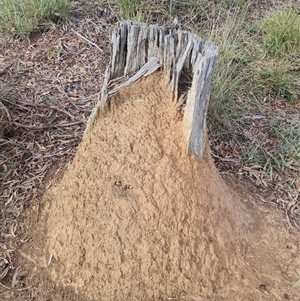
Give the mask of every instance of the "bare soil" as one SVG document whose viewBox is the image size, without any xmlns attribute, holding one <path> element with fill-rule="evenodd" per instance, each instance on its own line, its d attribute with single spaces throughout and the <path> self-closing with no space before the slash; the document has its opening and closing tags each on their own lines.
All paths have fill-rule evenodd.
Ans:
<svg viewBox="0 0 300 301">
<path fill-rule="evenodd" d="M 299 276 L 299 236 L 285 232 L 282 212 L 261 206 L 254 208 L 251 193 L 242 190 L 233 183 L 225 183 L 215 167 L 208 147 L 203 162 L 199 162 L 192 156 L 187 156 L 185 140 L 182 134 L 180 117 L 175 109 L 171 94 L 167 92 L 163 75 L 158 73 L 121 90 L 112 101 L 111 108 L 106 107 L 99 113 L 94 125 L 84 138 L 73 161 L 69 165 L 59 183 L 53 183 L 39 206 L 27 211 L 27 219 L 32 225 L 30 232 L 31 241 L 22 245 L 16 255 L 16 261 L 27 272 L 26 281 L 33 285 L 32 289 L 13 295 L 28 300 L 228 300 L 300 300 L 299 292 L 291 287 Z"/>
</svg>

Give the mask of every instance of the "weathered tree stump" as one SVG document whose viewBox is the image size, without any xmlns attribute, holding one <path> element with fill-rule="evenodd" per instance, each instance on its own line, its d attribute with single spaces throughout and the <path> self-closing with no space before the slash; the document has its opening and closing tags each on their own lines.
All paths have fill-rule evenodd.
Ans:
<svg viewBox="0 0 300 301">
<path fill-rule="evenodd" d="M 187 152 L 195 154 L 199 161 L 202 159 L 205 146 L 206 117 L 209 100 L 211 82 L 218 55 L 218 48 L 210 42 L 204 43 L 202 39 L 195 35 L 189 32 L 179 30 L 171 29 L 166 30 L 161 27 L 143 25 L 130 22 L 121 22 L 111 33 L 110 37 L 111 43 L 111 60 L 106 72 L 104 83 L 98 102 L 93 111 L 87 125 L 86 131 L 88 131 L 92 124 L 99 109 L 110 102 L 110 98 L 122 87 L 130 84 L 142 77 L 147 76 L 159 69 L 164 70 L 168 84 L 168 88 L 174 93 L 174 99 L 178 104 L 179 107 L 184 108 L 183 129 L 187 142 Z"/>
<path fill-rule="evenodd" d="M 244 193 L 239 197 L 223 180 L 211 159 L 209 146 L 204 147 L 205 121 L 211 81 L 217 55 L 217 48 L 210 43 L 206 43 L 191 33 L 129 23 L 122 23 L 111 33 L 112 55 L 99 101 L 91 117 L 84 137 L 71 164 L 67 168 L 60 183 L 51 187 L 44 201 L 52 207 L 44 215 L 47 219 L 46 230 L 37 229 L 44 240 L 41 263 L 53 280 L 64 286 L 70 293 L 70 300 L 130 300 L 134 301 L 175 300 L 278 300 L 288 291 L 291 300 L 296 300 L 296 293 L 288 290 L 296 274 L 294 262 L 298 248 L 293 248 L 292 252 L 286 248 L 287 242 L 275 231 L 266 231 L 265 214 L 251 208 L 249 198 Z M 277 255 L 285 252 L 288 264 L 280 265 Z M 184 110 L 183 120 L 178 120 L 177 110 L 178 106 Z M 268 295 L 262 294 L 258 287 L 268 288 Z M 29 259 L 36 258 L 31 249 Z M 188 152 L 196 155 L 186 156 L 187 142 Z"/>
</svg>

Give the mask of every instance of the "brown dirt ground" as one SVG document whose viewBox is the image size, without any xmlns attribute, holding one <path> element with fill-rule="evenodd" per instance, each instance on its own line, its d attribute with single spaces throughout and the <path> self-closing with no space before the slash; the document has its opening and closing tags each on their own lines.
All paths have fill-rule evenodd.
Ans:
<svg viewBox="0 0 300 301">
<path fill-rule="evenodd" d="M 207 149 L 203 162 L 199 162 L 192 156 L 186 156 L 186 146 L 181 130 L 181 121 L 168 94 L 161 74 L 155 74 L 121 90 L 112 101 L 112 109 L 104 108 L 82 142 L 74 159 L 58 182 L 53 182 L 39 206 L 33 207 L 27 212 L 31 227 L 29 233 L 30 241 L 19 246 L 15 261 L 27 274 L 25 282 L 32 285 L 31 289 L 20 291 L 15 290 L 8 300 L 104 300 L 296 300 L 300 300 L 299 291 L 290 286 L 299 278 L 299 236 L 284 232 L 282 212 L 261 206 L 254 207 L 250 191 L 240 189 L 234 182 L 226 183 L 218 173 Z"/>
</svg>

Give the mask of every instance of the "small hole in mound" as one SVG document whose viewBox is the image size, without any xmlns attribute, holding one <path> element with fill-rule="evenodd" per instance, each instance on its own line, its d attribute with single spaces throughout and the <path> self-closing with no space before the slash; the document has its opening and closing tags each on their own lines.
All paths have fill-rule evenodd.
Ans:
<svg viewBox="0 0 300 301">
<path fill-rule="evenodd" d="M 117 186 L 121 186 L 122 184 L 121 180 L 116 180 L 118 181 L 115 181 L 114 185 Z"/>
<path fill-rule="evenodd" d="M 265 284 L 261 284 L 259 288 L 261 292 L 266 293 L 267 293 L 266 285 Z"/>
</svg>

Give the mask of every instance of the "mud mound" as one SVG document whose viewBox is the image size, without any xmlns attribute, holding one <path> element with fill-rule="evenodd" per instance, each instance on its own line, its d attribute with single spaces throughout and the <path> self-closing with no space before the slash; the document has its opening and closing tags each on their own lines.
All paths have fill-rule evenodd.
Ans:
<svg viewBox="0 0 300 301">
<path fill-rule="evenodd" d="M 287 282 L 286 278 L 276 282 L 278 267 L 268 268 L 273 259 L 272 254 L 264 254 L 271 248 L 262 243 L 253 245 L 259 237 L 249 234 L 260 227 L 237 196 L 224 183 L 214 166 L 207 148 L 203 162 L 199 163 L 193 156 L 186 156 L 186 146 L 182 134 L 182 121 L 172 102 L 172 94 L 167 92 L 162 74 L 156 73 L 147 78 L 120 90 L 111 102 L 111 107 L 103 109 L 81 144 L 74 160 L 66 172 L 62 181 L 51 193 L 52 205 L 48 221 L 48 235 L 46 249 L 47 258 L 53 256 L 48 269 L 53 279 L 93 300 L 261 300 L 275 300 L 280 295 L 259 291 L 260 281 L 266 281 L 274 287 L 285 286 Z M 267 233 L 268 240 L 274 239 L 274 235 Z M 284 273 L 291 271 L 289 266 Z"/>
</svg>

